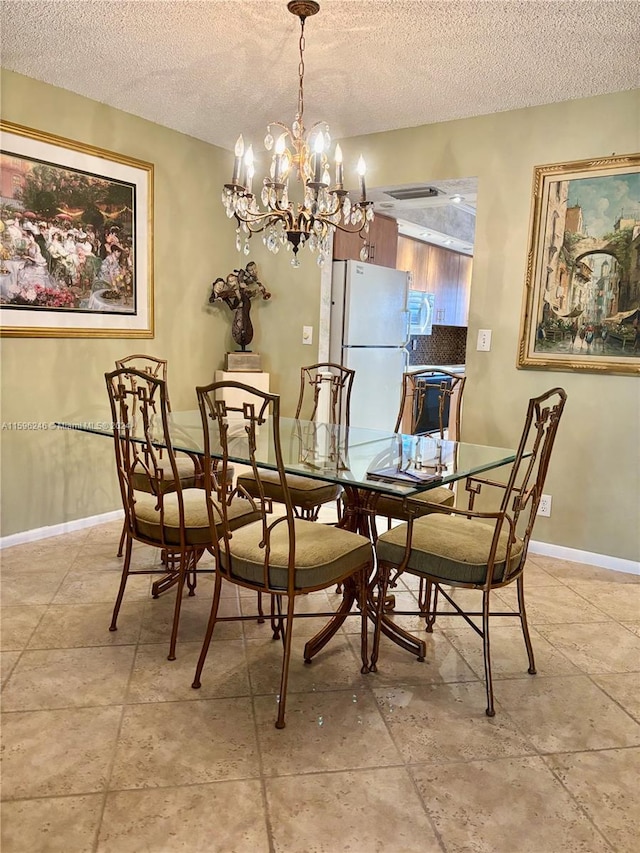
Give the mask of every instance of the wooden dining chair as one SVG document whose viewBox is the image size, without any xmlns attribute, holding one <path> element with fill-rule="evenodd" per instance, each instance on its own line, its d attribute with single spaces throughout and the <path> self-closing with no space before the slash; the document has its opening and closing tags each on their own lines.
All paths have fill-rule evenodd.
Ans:
<svg viewBox="0 0 640 853">
<path fill-rule="evenodd" d="M 133 574 L 149 574 L 160 571 L 163 577 L 151 586 L 154 597 L 176 585 L 176 599 L 168 659 L 174 661 L 183 589 L 186 581 L 190 595 L 195 594 L 198 561 L 206 549 L 211 550 L 220 531 L 210 525 L 204 488 L 184 487 L 169 430 L 166 381 L 149 373 L 125 368 L 105 374 L 112 418 L 116 465 L 125 518 L 124 525 L 125 542 L 124 565 L 109 631 L 117 631 L 117 620 L 129 576 Z M 233 529 L 261 517 L 253 501 L 233 500 L 225 488 L 219 487 L 219 503 L 226 504 L 226 529 Z M 131 570 L 133 540 L 158 548 L 167 558 L 161 569 Z M 209 471 L 209 484 L 213 483 L 213 474 Z"/>
<path fill-rule="evenodd" d="M 299 397 L 294 418 L 306 421 L 318 420 L 328 424 L 349 426 L 351 394 L 355 371 L 329 362 L 301 367 Z M 339 485 L 320 481 L 301 475 L 287 474 L 286 478 L 288 491 L 296 517 L 312 521 L 316 521 L 322 506 L 335 501 L 340 515 L 339 500 L 342 490 Z M 277 472 L 265 472 L 261 476 L 261 483 L 265 498 L 275 503 L 284 503 L 284 495 Z M 238 475 L 238 482 L 249 495 L 259 497 L 259 487 L 253 472 Z"/>
<path fill-rule="evenodd" d="M 507 479 L 504 483 L 475 476 L 466 479 L 468 508 L 448 508 L 448 515 L 438 511 L 440 505 L 434 505 L 432 514 L 419 517 L 408 503 L 408 521 L 380 535 L 376 545 L 378 565 L 378 599 L 372 658 L 372 670 L 376 671 L 381 635 L 390 617 L 384 612 L 383 603 L 389 586 L 393 587 L 404 572 L 425 581 L 427 587 L 426 630 L 431 633 L 437 616 L 459 615 L 482 637 L 488 717 L 495 714 L 491 670 L 489 625 L 491 616 L 519 616 L 528 657 L 530 674 L 535 674 L 534 655 L 527 624 L 524 593 L 524 575 L 527 553 L 558 427 L 566 401 L 566 392 L 560 388 L 554 388 L 530 400 L 519 445 Z M 513 583 L 517 585 L 518 611 L 492 612 L 490 606 L 491 592 Z M 476 611 L 464 611 L 443 586 L 476 590 L 482 594 L 482 608 Z M 493 509 L 475 510 L 475 500 L 484 488 L 497 496 Z M 424 659 L 427 645 L 396 625 L 394 629 L 420 648 L 419 659 Z M 440 611 L 436 609 L 438 591 L 453 610 Z M 481 628 L 474 622 L 472 617 L 481 617 Z M 410 615 L 424 615 L 423 607 Z M 407 611 L 396 611 L 396 615 L 408 615 Z"/>
<path fill-rule="evenodd" d="M 274 638 L 282 639 L 283 653 L 276 728 L 284 728 L 288 678 L 296 600 L 299 596 L 329 587 L 339 582 L 355 585 L 360 610 L 353 613 L 360 618 L 362 674 L 368 671 L 366 586 L 373 567 L 372 545 L 368 538 L 334 526 L 318 524 L 296 513 L 284 464 L 280 434 L 280 397 L 234 382 L 221 382 L 196 389 L 203 423 L 205 485 L 211 529 L 222 519 L 222 536 L 215 539 L 213 548 L 217 567 L 211 612 L 193 683 L 194 688 L 200 688 L 203 669 L 214 630 L 218 620 L 218 609 L 223 584 L 228 583 L 271 595 Z M 259 502 L 262 512 L 260 520 L 233 531 L 227 505 L 219 503 L 215 489 L 210 487 L 208 462 L 213 450 L 222 456 L 223 473 L 228 463 L 230 448 L 235 444 L 234 455 L 249 459 L 256 491 L 262 500 L 275 484 L 278 488 L 280 513 L 275 516 L 267 512 L 264 499 Z M 246 400 L 241 406 L 230 406 L 221 398 L 228 388 L 246 394 Z M 276 472 L 259 467 L 261 441 L 270 448 L 269 461 Z M 245 448 L 238 452 L 238 441 Z"/>
</svg>

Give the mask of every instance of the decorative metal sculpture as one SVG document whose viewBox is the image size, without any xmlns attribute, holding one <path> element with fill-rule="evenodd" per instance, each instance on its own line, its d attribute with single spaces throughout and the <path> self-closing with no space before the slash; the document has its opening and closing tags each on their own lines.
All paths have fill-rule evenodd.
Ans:
<svg viewBox="0 0 640 853">
<path fill-rule="evenodd" d="M 226 279 L 218 277 L 213 283 L 209 303 L 214 304 L 218 301 L 224 301 L 234 312 L 232 324 L 232 337 L 243 352 L 253 339 L 253 328 L 250 317 L 250 301 L 260 295 L 265 300 L 271 299 L 271 294 L 258 279 L 257 268 L 255 262 L 250 262 L 245 269 L 237 269 L 227 275 Z"/>
</svg>

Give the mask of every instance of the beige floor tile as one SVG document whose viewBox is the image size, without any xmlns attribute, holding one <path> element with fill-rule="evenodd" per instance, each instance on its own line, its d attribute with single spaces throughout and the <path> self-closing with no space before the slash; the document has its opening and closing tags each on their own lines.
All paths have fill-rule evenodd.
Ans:
<svg viewBox="0 0 640 853">
<path fill-rule="evenodd" d="M 99 539 L 89 536 L 76 554 L 76 562 L 99 560 L 115 560 L 122 568 L 123 562 L 123 557 L 118 557 L 120 532 L 116 535 Z M 135 560 L 159 563 L 161 559 L 160 549 L 133 539 L 132 550 Z"/>
<path fill-rule="evenodd" d="M 295 622 L 285 731 L 275 729 L 282 654 L 282 642 L 272 640 L 269 622 L 231 622 L 218 625 L 199 692 L 190 688 L 210 609 L 213 575 L 199 575 L 196 597 L 183 597 L 177 661 L 166 661 L 176 590 L 151 600 L 149 585 L 159 574 L 131 578 L 115 634 L 107 631 L 123 563 L 115 556 L 122 524 L 117 522 L 2 551 L 2 630 L 3 728 L 3 852 L 178 853 L 241 853 L 413 851 L 540 853 L 635 853 L 638 830 L 635 801 L 640 747 L 640 577 L 530 554 L 526 577 L 527 597 L 538 675 L 530 677 L 518 619 L 494 619 L 491 628 L 497 717 L 486 718 L 481 639 L 458 618 L 440 616 L 430 636 L 416 616 L 397 616 L 399 623 L 427 641 L 425 663 L 384 639 L 377 673 L 360 674 L 359 619 L 348 619 L 309 667 L 303 663 L 304 642 L 326 623 L 326 616 Z M 224 583 L 221 613 L 256 613 L 256 593 Z M 335 611 L 341 600 L 333 588 L 297 599 L 297 612 Z M 418 580 L 405 575 L 394 592 L 400 610 L 415 607 Z M 133 568 L 161 568 L 159 550 L 134 542 Z M 453 591 L 463 606 L 478 610 L 482 596 L 470 590 Z M 515 586 L 494 597 L 494 608 L 511 609 L 515 603 Z M 107 797 L 98 846 L 98 817 Z M 207 553 L 200 566 L 214 567 Z"/>
<path fill-rule="evenodd" d="M 492 671 L 494 679 L 519 677 L 529 678 L 528 670 L 529 664 L 522 631 L 519 624 L 513 625 L 501 624 L 501 620 L 493 618 L 490 628 L 490 640 Z M 530 633 L 537 675 L 554 675 L 577 674 L 580 670 L 553 646 L 535 629 L 530 628 Z M 456 631 L 447 630 L 447 637 L 480 679 L 484 679 L 483 641 L 470 627 L 465 626 Z"/>
<path fill-rule="evenodd" d="M 32 605 L 28 606 L 0 607 L 0 647 L 2 651 L 20 650 L 25 648 L 31 636 L 46 610 L 46 605 Z"/>
<path fill-rule="evenodd" d="M 528 555 L 524 573 L 526 586 L 552 586 L 563 585 L 563 580 L 553 575 L 542 566 L 536 562 L 533 555 Z"/>
<path fill-rule="evenodd" d="M 94 708 L 8 713 L 3 715 L 2 726 L 3 760 L 2 799 L 16 799 L 99 792 L 105 789 L 123 709 L 119 705 L 106 708 Z"/>
<path fill-rule="evenodd" d="M 334 614 L 340 599 L 336 598 L 337 603 L 333 603 L 324 591 L 319 591 L 311 594 L 298 596 L 295 603 L 295 614 L 327 613 Z M 247 639 L 260 638 L 271 635 L 269 624 L 270 600 L 268 596 L 263 596 L 263 610 L 265 614 L 265 623 L 258 623 L 257 619 L 244 622 L 244 634 Z M 328 616 L 313 618 L 306 616 L 301 616 L 294 621 L 294 637 L 311 637 L 329 621 Z M 257 608 L 256 593 L 251 596 L 244 596 L 240 598 L 242 614 L 246 616 L 258 613 Z M 359 627 L 359 620 L 350 618 L 346 621 L 350 621 Z M 286 597 L 284 597 L 282 605 L 286 612 Z"/>
<path fill-rule="evenodd" d="M 391 850 L 409 853 L 440 853 L 441 849 L 406 769 L 383 768 L 372 770 L 319 774 L 271 779 L 266 782 L 267 800 L 273 831 L 275 853 L 336 853 L 343 850 L 352 853 L 384 853 Z"/>
<path fill-rule="evenodd" d="M 548 756 L 545 760 L 618 853 L 637 853 L 640 836 L 640 811 L 638 807 L 638 782 L 640 778 L 640 749 L 634 748 Z"/>
<path fill-rule="evenodd" d="M 157 599 L 150 599 L 145 603 L 140 642 L 144 644 L 155 643 L 163 643 L 168 645 L 171 634 L 176 600 L 175 590 L 171 590 Z M 188 642 L 203 642 L 211 609 L 211 600 L 201 596 L 199 590 L 196 596 L 189 597 L 188 594 L 183 594 L 181 608 L 178 639 L 179 643 Z M 242 624 L 238 622 L 220 622 L 215 628 L 215 639 L 238 639 L 242 637 Z M 237 599 L 225 598 L 220 601 L 219 615 L 227 617 L 241 615 Z"/>
<path fill-rule="evenodd" d="M 202 687 L 196 691 L 191 687 L 202 643 L 180 643 L 177 649 L 175 661 L 167 661 L 167 649 L 163 644 L 139 645 L 127 697 L 127 703 L 173 701 L 246 696 L 250 693 L 245 651 L 242 640 L 226 640 L 212 643 L 201 679 Z"/>
<path fill-rule="evenodd" d="M 87 531 L 86 541 L 88 545 L 91 542 L 99 542 L 107 540 L 112 541 L 117 545 L 119 540 L 122 528 L 122 521 L 118 519 L 89 527 Z"/>
<path fill-rule="evenodd" d="M 563 586 L 547 587 L 533 587 L 530 583 L 525 589 L 525 604 L 529 624 L 535 627 L 546 624 L 569 623 L 591 623 L 609 621 L 609 617 L 571 589 Z M 517 593 L 515 583 L 509 587 L 504 588 L 495 593 L 495 598 L 503 602 L 513 609 L 517 609 Z"/>
<path fill-rule="evenodd" d="M 640 617 L 640 585 L 607 583 L 603 581 L 573 583 L 572 589 L 582 596 L 595 607 L 617 621 L 636 620 Z"/>
<path fill-rule="evenodd" d="M 415 633 L 415 637 L 425 640 L 426 646 L 425 660 L 420 662 L 414 654 L 400 647 L 384 636 L 381 637 L 379 657 L 377 663 L 377 671 L 371 674 L 371 687 L 422 685 L 429 683 L 476 681 L 477 676 L 443 633 L 437 630 L 428 635 L 424 630 Z M 350 638 L 356 651 L 355 638 Z"/>
<path fill-rule="evenodd" d="M 213 595 L 215 577 L 213 573 L 202 573 L 197 580 L 197 593 L 199 597 L 211 599 Z M 247 595 L 255 599 L 256 593 L 239 586 L 235 584 L 223 581 L 221 588 L 221 598 L 237 598 L 241 595 Z M 199 567 L 212 568 L 215 566 L 215 560 L 209 555 L 205 554 L 199 563 Z"/>
<path fill-rule="evenodd" d="M 15 801 L 2 803 L 2 853 L 55 853 L 60 850 L 66 853 L 92 853 L 102 812 L 103 794 Z"/>
<path fill-rule="evenodd" d="M 640 672 L 627 673 L 595 676 L 591 677 L 595 683 L 640 723 Z"/>
<path fill-rule="evenodd" d="M 70 569 L 79 551 L 79 545 L 68 542 L 67 536 L 61 536 L 19 546 L 15 546 L 1 550 L 0 561 L 3 576 L 10 575 L 16 573 L 27 574 L 44 570 L 49 571 L 65 572 Z"/>
<path fill-rule="evenodd" d="M 258 697 L 254 700 L 259 741 L 263 764 L 263 772 L 267 775 L 292 775 L 301 772 L 317 772 L 402 764 L 402 760 L 390 737 L 377 705 L 369 690 L 362 689 L 355 691 L 315 692 L 288 696 L 286 710 L 286 734 L 274 727 L 278 706 L 274 696 Z"/>
<path fill-rule="evenodd" d="M 640 584 L 640 576 L 629 573 L 621 572 L 577 562 L 569 561 L 535 554 L 531 554 L 527 558 L 553 576 L 562 580 L 570 586 L 575 582 L 582 582 L 588 580 L 600 580 L 616 584 Z"/>
<path fill-rule="evenodd" d="M 405 762 L 439 763 L 454 761 L 495 758 L 533 753 L 533 748 L 518 730 L 508 715 L 499 712 L 491 719 L 485 716 L 486 699 L 484 685 L 476 683 L 436 684 L 421 687 L 391 688 L 374 690 L 379 706 Z"/>
<path fill-rule="evenodd" d="M 60 586 L 53 600 L 53 604 L 106 603 L 114 604 L 118 592 L 120 580 L 120 575 L 114 572 L 102 571 L 85 571 L 70 571 Z M 149 595 L 151 579 L 149 575 L 130 576 L 125 590 L 124 602 L 129 603 L 136 600 L 146 599 Z"/>
<path fill-rule="evenodd" d="M 113 603 L 88 604 L 78 605 L 72 604 L 50 605 L 27 645 L 31 649 L 64 648 L 123 645 L 135 644 L 139 637 L 143 603 L 123 603 L 119 615 L 117 632 L 109 631 L 113 608 Z"/>
<path fill-rule="evenodd" d="M 613 622 L 596 624 L 542 625 L 538 627 L 539 633 L 583 671 L 591 674 L 620 672 L 640 670 L 640 639 L 623 627 Z"/>
<path fill-rule="evenodd" d="M 497 718 L 504 709 L 517 723 L 518 727 L 540 753 L 548 753 L 634 746 L 640 744 L 640 726 L 614 702 L 607 696 L 586 676 L 573 676 L 549 678 L 536 676 L 528 679 L 506 680 L 500 681 L 496 688 Z"/>
<path fill-rule="evenodd" d="M 246 698 L 135 705 L 126 707 L 109 788 L 114 790 L 204 783 L 229 779 L 256 778 L 258 774 L 258 763 L 254 722 L 250 702 Z"/>
<path fill-rule="evenodd" d="M 10 651 L 6 652 L 0 652 L 0 680 L 2 685 L 5 684 L 14 668 L 21 654 L 19 651 Z"/>
<path fill-rule="evenodd" d="M 86 547 L 77 555 L 71 569 L 74 573 L 95 571 L 93 572 L 108 571 L 120 575 L 123 569 L 124 559 L 116 556 L 117 546 L 108 550 L 99 550 L 94 547 Z M 159 551 L 149 548 L 145 550 L 136 549 L 132 559 L 132 568 L 136 569 L 160 567 Z"/>
<path fill-rule="evenodd" d="M 266 822 L 259 781 L 247 780 L 184 787 L 110 793 L 107 799 L 97 852 L 102 853 L 218 853 L 264 853 L 269 850 Z"/>
<path fill-rule="evenodd" d="M 368 677 L 360 672 L 362 664 L 359 656 L 354 653 L 345 634 L 338 633 L 313 660 L 310 665 L 304 663 L 303 652 L 306 638 L 294 634 L 290 661 L 288 693 L 311 692 L 318 690 L 357 689 L 362 683 L 362 679 Z M 270 694 L 277 694 L 280 688 L 283 648 L 281 641 L 271 639 L 271 633 L 268 625 L 263 625 L 266 635 L 264 640 L 246 640 L 246 646 L 251 687 L 253 695 Z"/>
<path fill-rule="evenodd" d="M 30 573 L 23 573 L 9 574 L 3 572 L 1 589 L 0 594 L 2 606 L 25 605 L 47 605 L 52 601 L 67 574 L 66 568 L 56 571 L 40 571 L 37 577 Z"/>
<path fill-rule="evenodd" d="M 414 767 L 411 772 L 448 853 L 558 853 L 562 851 L 581 851 L 591 853 L 610 851 L 609 847 L 539 757 L 515 757 L 495 760 Z"/>
<path fill-rule="evenodd" d="M 3 711 L 52 709 L 70 707 L 112 705 L 122 703 L 131 671 L 135 650 L 133 646 L 119 647 L 118 646 L 74 649 L 28 650 L 23 653 L 3 693 Z"/>
</svg>

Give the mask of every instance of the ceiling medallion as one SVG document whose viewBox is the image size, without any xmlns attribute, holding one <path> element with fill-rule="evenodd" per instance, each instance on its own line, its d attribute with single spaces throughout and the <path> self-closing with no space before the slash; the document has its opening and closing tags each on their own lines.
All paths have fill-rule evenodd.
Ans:
<svg viewBox="0 0 640 853">
<path fill-rule="evenodd" d="M 223 187 L 222 199 L 228 217 L 237 220 L 236 247 L 246 255 L 250 252 L 249 240 L 252 234 L 262 232 L 264 245 L 275 254 L 283 247 L 293 252 L 292 266 L 299 267 L 298 250 L 305 246 L 317 254 L 317 263 L 321 267 L 330 256 L 330 235 L 337 229 L 350 233 L 358 233 L 363 237 L 362 260 L 367 260 L 368 255 L 365 241 L 373 215 L 373 203 L 367 200 L 365 180 L 366 167 L 362 157 L 358 160 L 359 199 L 352 201 L 343 185 L 344 178 L 341 148 L 336 144 L 334 155 L 334 182 L 332 186 L 328 153 L 331 143 L 328 125 L 322 121 L 316 122 L 307 132 L 303 122 L 304 98 L 304 33 L 305 19 L 319 12 L 319 4 L 313 0 L 291 0 L 286 8 L 300 20 L 298 105 L 295 119 L 291 127 L 279 121 L 269 122 L 264 142 L 265 150 L 273 151 L 268 175 L 264 177 L 259 201 L 253 192 L 254 160 L 252 145 L 245 147 L 242 135 L 236 140 L 233 179 Z M 298 186 L 302 201 L 290 200 L 290 176 L 296 178 L 291 187 L 293 193 Z"/>
</svg>

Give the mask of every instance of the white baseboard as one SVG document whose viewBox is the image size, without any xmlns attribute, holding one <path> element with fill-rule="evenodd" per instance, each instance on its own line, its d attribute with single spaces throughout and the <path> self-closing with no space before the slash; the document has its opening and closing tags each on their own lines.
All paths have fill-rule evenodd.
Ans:
<svg viewBox="0 0 640 853">
<path fill-rule="evenodd" d="M 121 509 L 110 512 L 59 524 L 25 531 L 0 538 L 0 550 L 4 548 L 36 541 L 56 536 L 121 519 L 125 516 Z"/>
<path fill-rule="evenodd" d="M 636 561 L 604 555 L 531 540 L 527 551 L 532 554 L 537 554 L 566 560 L 572 562 L 578 562 L 615 571 L 640 575 L 640 561 Z"/>
</svg>

